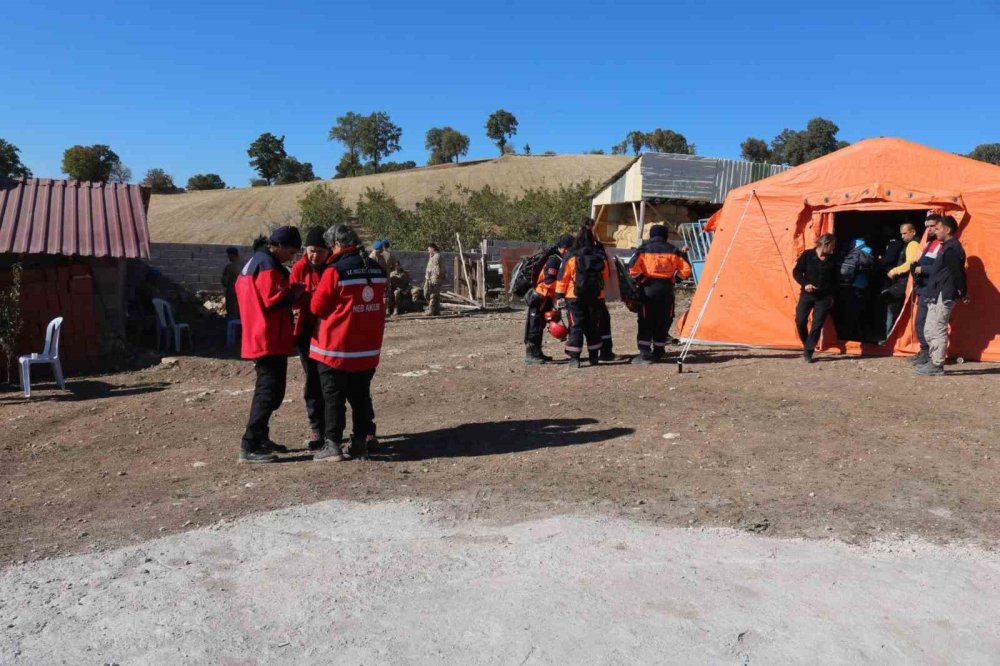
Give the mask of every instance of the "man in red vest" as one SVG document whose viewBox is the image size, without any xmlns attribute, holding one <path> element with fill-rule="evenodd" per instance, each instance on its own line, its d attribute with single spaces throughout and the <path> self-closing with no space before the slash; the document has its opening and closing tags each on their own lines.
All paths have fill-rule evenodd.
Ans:
<svg viewBox="0 0 1000 666">
<path fill-rule="evenodd" d="M 350 226 L 341 224 L 328 231 L 326 237 L 333 247 L 333 253 L 316 290 L 310 300 L 310 311 L 320 320 L 310 344 L 310 357 L 319 363 L 319 373 L 325 409 L 325 435 L 323 448 L 314 454 L 314 460 L 339 461 L 366 456 L 369 444 L 375 444 L 376 429 L 370 387 L 379 360 L 385 326 L 384 294 L 388 277 L 380 265 L 365 253 L 355 232 Z M 348 447 L 342 448 L 341 443 L 346 425 L 346 403 L 351 403 L 353 431 Z"/>
<path fill-rule="evenodd" d="M 267 246 L 257 251 L 244 267 L 236 281 L 236 290 L 242 324 L 242 358 L 254 360 L 256 375 L 256 383 L 249 416 L 238 459 L 239 463 L 266 463 L 275 461 L 275 452 L 287 452 L 287 448 L 271 441 L 269 435 L 269 420 L 272 413 L 280 407 L 285 395 L 288 356 L 292 354 L 294 341 L 293 332 L 292 307 L 303 291 L 301 285 L 290 286 L 289 273 L 283 264 L 290 262 L 301 248 L 301 239 L 298 229 L 292 226 L 282 226 L 272 232 Z"/>
</svg>

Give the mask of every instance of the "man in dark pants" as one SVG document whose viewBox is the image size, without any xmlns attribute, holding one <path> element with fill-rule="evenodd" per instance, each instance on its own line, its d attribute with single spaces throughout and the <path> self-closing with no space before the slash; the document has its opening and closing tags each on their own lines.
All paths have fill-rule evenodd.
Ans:
<svg viewBox="0 0 1000 666">
<path fill-rule="evenodd" d="M 928 296 L 927 291 L 930 279 L 933 273 L 933 266 L 940 250 L 941 243 L 936 236 L 936 224 L 943 218 L 939 214 L 929 214 L 926 220 L 926 227 L 928 234 L 928 240 L 916 263 L 911 266 L 914 282 L 915 308 L 914 325 L 920 348 L 918 353 L 910 360 L 914 367 L 926 364 L 930 359 L 929 351 L 930 347 L 924 332 L 928 308 Z"/>
<path fill-rule="evenodd" d="M 796 324 L 799 337 L 803 344 L 803 356 L 806 363 L 813 362 L 813 355 L 826 319 L 834 303 L 834 292 L 838 283 L 838 268 L 833 258 L 835 240 L 832 234 L 827 233 L 820 236 L 814 249 L 805 251 L 798 259 L 793 270 L 793 276 L 802 288 L 796 310 Z M 812 313 L 812 323 L 809 327 L 809 317 Z"/>
<path fill-rule="evenodd" d="M 356 456 L 365 456 L 369 447 L 377 443 L 374 413 L 370 391 L 371 382 L 379 361 L 385 326 L 384 293 L 387 287 L 387 276 L 378 263 L 368 257 L 353 229 L 347 225 L 340 224 L 327 231 L 326 240 L 333 245 L 333 254 L 310 303 L 310 310 L 320 321 L 310 342 L 310 358 L 318 362 L 325 409 L 325 434 L 323 447 L 314 454 L 314 460 L 341 461 Z M 346 403 L 352 408 L 353 433 L 348 447 L 342 448 L 341 443 L 346 425 Z"/>
<path fill-rule="evenodd" d="M 250 414 L 242 441 L 238 463 L 266 463 L 275 461 L 274 452 L 287 452 L 287 448 L 271 441 L 269 435 L 269 420 L 272 413 L 281 406 L 285 394 L 288 356 L 292 353 L 294 341 L 293 332 L 292 307 L 301 293 L 301 286 L 290 286 L 288 272 L 283 265 L 292 260 L 302 245 L 298 228 L 285 226 L 277 229 L 271 234 L 267 247 L 255 253 L 244 267 L 236 282 L 236 289 L 242 321 L 242 357 L 255 361 L 256 381 Z"/>
<path fill-rule="evenodd" d="M 924 334 L 929 346 L 929 362 L 916 366 L 915 371 L 922 375 L 943 375 L 947 352 L 949 322 L 954 306 L 960 301 L 969 303 L 965 267 L 966 255 L 963 247 L 955 236 L 958 228 L 957 222 L 952 216 L 947 216 L 937 221 L 935 235 L 941 243 L 939 252 L 930 271 L 931 275 L 924 289 L 924 298 L 927 302 L 927 312 Z"/>
<path fill-rule="evenodd" d="M 554 309 L 556 285 L 560 268 L 564 257 L 572 246 L 574 241 L 572 236 L 566 234 L 559 237 L 555 245 L 556 249 L 545 261 L 538 275 L 534 288 L 525 295 L 525 299 L 528 304 L 528 311 L 525 325 L 526 365 L 540 364 L 553 360 L 542 353 L 543 337 L 546 326 L 546 313 Z"/>
<path fill-rule="evenodd" d="M 317 288 L 330 256 L 330 249 L 323 236 L 325 231 L 322 227 L 313 227 L 306 233 L 304 254 L 292 268 L 290 280 L 292 285 L 302 285 L 303 291 L 296 306 L 298 316 L 295 323 L 294 334 L 296 348 L 304 373 L 305 382 L 303 395 L 310 428 L 310 437 L 305 441 L 309 449 L 317 450 L 323 446 L 325 412 L 319 375 L 318 362 L 309 357 L 309 346 L 316 324 L 316 319 L 311 313 L 309 304 L 312 295 Z"/>
<path fill-rule="evenodd" d="M 607 362 L 614 361 L 618 358 L 613 351 L 613 341 L 610 312 L 603 296 L 596 304 L 598 319 L 598 326 L 602 344 L 599 360 Z M 582 219 L 582 227 L 589 230 L 595 249 L 606 256 L 605 246 L 597 238 L 596 221 L 588 216 Z"/>
<path fill-rule="evenodd" d="M 555 298 L 557 307 L 567 309 L 569 332 L 565 345 L 570 367 L 579 368 L 585 339 L 590 365 L 598 365 L 603 342 L 600 333 L 600 312 L 598 303 L 604 299 L 604 290 L 609 274 L 606 254 L 594 246 L 593 234 L 583 226 L 572 251 L 563 262 L 557 282 Z"/>
<path fill-rule="evenodd" d="M 668 340 L 669 328 L 672 322 L 674 302 L 674 283 L 677 278 L 685 279 L 691 276 L 691 267 L 679 250 L 667 241 L 668 235 L 666 227 L 654 224 L 650 230 L 650 239 L 639 247 L 629 262 L 629 272 L 639 287 L 640 305 L 638 314 L 637 344 L 640 355 L 632 359 L 632 364 L 651 364 L 663 358 Z"/>
</svg>

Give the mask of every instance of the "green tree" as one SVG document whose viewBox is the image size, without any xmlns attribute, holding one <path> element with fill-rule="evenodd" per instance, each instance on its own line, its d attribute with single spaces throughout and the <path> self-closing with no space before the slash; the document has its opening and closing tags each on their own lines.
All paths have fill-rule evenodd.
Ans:
<svg viewBox="0 0 1000 666">
<path fill-rule="evenodd" d="M 628 132 L 623 142 L 624 145 L 632 148 L 633 154 L 638 155 L 647 143 L 647 134 L 640 131 L 633 130 L 633 131 Z"/>
<path fill-rule="evenodd" d="M 186 189 L 189 191 L 223 189 L 227 186 L 218 174 L 210 173 L 208 174 L 195 174 L 188 179 Z"/>
<path fill-rule="evenodd" d="M 771 141 L 771 151 L 774 162 L 796 166 L 830 153 L 847 146 L 847 142 L 837 139 L 836 135 L 840 129 L 832 121 L 818 117 L 810 120 L 805 130 L 797 131 L 786 128 Z"/>
<path fill-rule="evenodd" d="M 308 188 L 298 203 L 301 214 L 301 227 L 306 228 L 313 226 L 321 226 L 326 228 L 339 223 L 347 223 L 351 216 L 351 212 L 341 195 L 324 183 L 319 183 Z"/>
<path fill-rule="evenodd" d="M 530 144 L 525 144 L 524 149 L 523 148 L 524 155 L 529 156 L 531 155 L 531 149 Z"/>
<path fill-rule="evenodd" d="M 426 133 L 425 148 L 431 152 L 428 164 L 440 164 L 453 161 L 457 163 L 459 157 L 467 154 L 470 142 L 469 137 L 448 126 L 441 128 L 432 128 Z"/>
<path fill-rule="evenodd" d="M 160 168 L 153 168 L 148 170 L 140 185 L 150 188 L 153 194 L 173 194 L 183 191 L 174 184 L 173 177 Z"/>
<path fill-rule="evenodd" d="M 618 144 L 614 144 L 611 148 L 611 155 L 623 155 L 627 153 L 628 145 L 628 141 L 624 141 Z"/>
<path fill-rule="evenodd" d="M 348 151 L 343 154 L 336 168 L 334 178 L 340 178 L 356 176 L 364 174 L 364 167 L 355 155 Z"/>
<path fill-rule="evenodd" d="M 973 159 L 986 162 L 996 165 L 1000 165 L 1000 143 L 989 143 L 987 144 L 981 144 L 975 147 L 967 156 Z"/>
<path fill-rule="evenodd" d="M 602 149 L 592 149 L 587 152 L 587 154 L 596 155 L 604 155 L 606 154 L 604 150 Z"/>
<path fill-rule="evenodd" d="M 343 116 L 337 117 L 335 125 L 329 130 L 328 139 L 338 141 L 346 146 L 352 162 L 360 164 L 361 126 L 365 117 L 352 111 L 348 111 Z"/>
<path fill-rule="evenodd" d="M 692 155 L 696 153 L 696 148 L 694 144 L 690 144 L 683 135 L 672 130 L 658 128 L 647 134 L 645 139 L 646 145 L 656 152 Z"/>
<path fill-rule="evenodd" d="M 284 145 L 284 136 L 278 137 L 270 133 L 262 133 L 248 148 L 247 153 L 250 158 L 249 164 L 269 186 L 273 183 L 280 173 L 283 161 L 288 156 Z"/>
<path fill-rule="evenodd" d="M 19 155 L 20 151 L 18 147 L 0 138 L 0 178 L 19 178 L 24 179 L 31 178 L 32 172 L 21 161 Z"/>
<path fill-rule="evenodd" d="M 11 286 L 0 290 L 0 351 L 5 359 L 6 381 L 10 384 L 11 374 L 11 366 L 17 356 L 19 339 L 23 323 L 21 299 L 22 267 L 20 263 L 16 263 L 11 266 Z"/>
<path fill-rule="evenodd" d="M 308 182 L 317 180 L 311 162 L 300 162 L 292 156 L 288 156 L 282 161 L 279 173 L 274 182 L 279 185 L 302 182 Z"/>
<path fill-rule="evenodd" d="M 358 201 L 356 208 L 356 214 L 359 226 L 375 237 L 392 239 L 394 247 L 402 249 L 422 249 L 419 245 L 427 240 L 421 237 L 421 231 L 416 223 L 412 212 L 403 210 L 384 188 L 379 189 L 367 188 Z"/>
<path fill-rule="evenodd" d="M 371 161 L 375 172 L 379 172 L 379 164 L 382 159 L 400 150 L 400 142 L 402 130 L 392 122 L 390 116 L 384 112 L 374 112 L 360 121 L 360 136 L 359 149 L 362 156 L 366 157 Z"/>
<path fill-rule="evenodd" d="M 499 149 L 501 155 L 506 154 L 506 147 L 509 141 L 517 132 L 518 122 L 515 116 L 511 113 L 503 109 L 499 109 L 488 117 L 485 127 L 487 137 L 493 141 Z"/>
<path fill-rule="evenodd" d="M 753 162 L 764 163 L 773 163 L 774 157 L 770 149 L 765 141 L 759 138 L 749 137 L 740 146 L 742 159 Z"/>
<path fill-rule="evenodd" d="M 95 182 L 107 182 L 117 164 L 121 161 L 117 154 L 112 151 L 109 146 L 101 144 L 89 146 L 75 145 L 63 152 L 62 171 L 75 180 Z"/>
<path fill-rule="evenodd" d="M 376 167 L 370 163 L 365 166 L 365 174 L 385 173 L 408 170 L 416 168 L 416 164 L 413 160 L 408 160 L 403 162 L 397 162 L 393 161 L 385 162 L 378 166 L 376 171 Z"/>
</svg>

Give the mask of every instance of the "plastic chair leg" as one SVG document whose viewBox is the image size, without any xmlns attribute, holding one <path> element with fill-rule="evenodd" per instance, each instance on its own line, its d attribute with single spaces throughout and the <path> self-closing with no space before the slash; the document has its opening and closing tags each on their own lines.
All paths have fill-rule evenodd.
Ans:
<svg viewBox="0 0 1000 666">
<path fill-rule="evenodd" d="M 61 361 L 57 359 L 51 362 L 52 368 L 53 373 L 57 384 L 59 388 L 65 390 L 65 380 L 61 366 Z"/>
<path fill-rule="evenodd" d="M 20 362 L 20 370 L 23 393 L 25 398 L 30 398 L 31 393 L 30 380 L 30 363 L 26 360 Z"/>
</svg>

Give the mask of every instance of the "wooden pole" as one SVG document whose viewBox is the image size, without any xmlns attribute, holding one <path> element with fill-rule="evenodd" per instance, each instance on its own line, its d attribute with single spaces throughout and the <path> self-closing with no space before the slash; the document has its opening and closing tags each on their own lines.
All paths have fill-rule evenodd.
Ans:
<svg viewBox="0 0 1000 666">
<path fill-rule="evenodd" d="M 460 262 L 461 260 L 462 272 L 465 278 L 466 284 L 469 290 L 469 295 L 470 299 L 475 299 L 475 293 L 473 289 L 471 281 L 468 274 L 464 254 L 461 243 L 460 234 L 456 233 L 456 239 Z"/>
<path fill-rule="evenodd" d="M 642 200 L 640 203 L 640 207 L 638 225 L 637 247 L 642 245 L 645 219 L 646 201 Z"/>
</svg>

